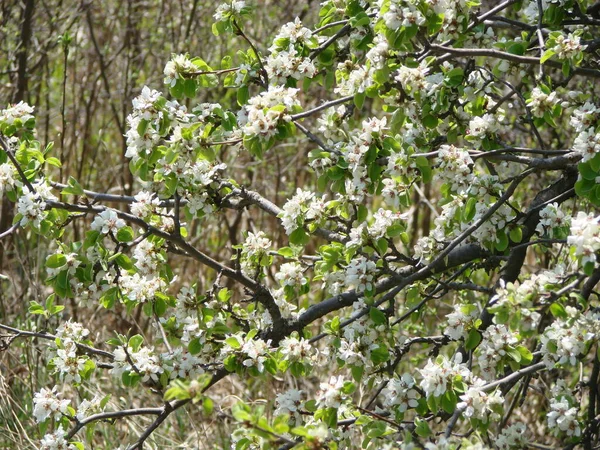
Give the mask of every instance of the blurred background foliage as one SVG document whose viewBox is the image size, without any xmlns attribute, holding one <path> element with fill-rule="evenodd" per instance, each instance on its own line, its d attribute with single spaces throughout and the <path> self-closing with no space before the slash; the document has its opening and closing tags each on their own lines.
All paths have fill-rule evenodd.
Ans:
<svg viewBox="0 0 600 450">
<path fill-rule="evenodd" d="M 52 174 L 53 181 L 66 182 L 72 175 L 85 188 L 102 192 L 130 195 L 139 191 L 129 170 L 125 152 L 126 117 L 131 112 L 131 101 L 145 85 L 162 91 L 164 66 L 172 54 L 186 53 L 203 58 L 210 66 L 219 67 L 221 59 L 229 54 L 236 63 L 235 52 L 248 46 L 233 35 L 213 36 L 211 27 L 218 2 L 206 0 L 128 0 L 124 1 L 24 0 L 0 0 L 0 109 L 22 100 L 35 107 L 39 139 L 42 144 L 55 143 L 54 153 L 64 164 Z M 11 352 L 0 352 L 0 449 L 34 448 L 39 432 L 31 415 L 33 393 L 52 383 L 45 368 L 44 346 L 34 339 L 11 344 Z M 44 302 L 50 292 L 44 284 L 44 260 L 54 244 L 41 241 L 37 235 L 21 230 L 0 242 L 0 322 L 19 326 L 34 319 L 37 329 L 53 332 L 58 324 L 56 317 L 27 316 L 29 301 Z M 223 149 L 220 158 L 228 164 L 231 177 L 281 204 L 296 187 L 306 185 L 307 152 L 300 148 L 306 141 L 279 144 L 261 162 L 255 162 L 247 155 Z M 203 222 L 202 229 L 191 224 L 192 243 L 218 259 L 227 261 L 231 254 L 231 245 L 243 239 L 242 230 L 263 229 L 276 241 L 281 240 L 272 218 L 254 212 L 230 211 Z M 153 435 L 152 448 L 220 448 L 227 445 L 229 435 L 218 417 L 210 424 L 190 417 L 194 412 L 179 411 L 169 425 Z M 265 54 L 270 41 L 281 25 L 298 17 L 308 24 L 317 22 L 319 1 L 259 0 L 253 19 L 245 25 L 245 32 Z M 65 306 L 64 319 L 71 317 L 107 337 L 115 330 L 143 334 L 148 325 L 143 317 L 127 318 L 123 312 L 92 308 L 83 310 L 73 301 Z M 140 433 L 148 423 L 141 419 L 89 428 L 87 441 L 94 448 L 117 448 L 128 433 Z M 178 282 L 197 281 L 201 292 L 216 276 L 183 259 L 178 266 Z M 235 90 L 218 87 L 201 91 L 194 103 L 217 102 L 237 110 Z M 125 390 L 119 390 L 110 398 L 115 408 L 160 403 L 160 399 L 148 391 L 147 398 L 135 398 Z M 14 205 L 3 199 L 0 214 L 0 232 L 11 226 Z M 86 220 L 71 222 L 66 231 L 77 241 L 85 234 Z M 221 390 L 244 396 L 233 376 Z M 267 385 L 260 385 L 251 395 L 260 398 L 274 391 Z M 192 436 L 195 442 L 181 442 L 184 436 Z M 304 100 L 307 105 L 318 102 L 316 98 Z M 103 382 L 112 383 L 108 374 Z"/>
</svg>

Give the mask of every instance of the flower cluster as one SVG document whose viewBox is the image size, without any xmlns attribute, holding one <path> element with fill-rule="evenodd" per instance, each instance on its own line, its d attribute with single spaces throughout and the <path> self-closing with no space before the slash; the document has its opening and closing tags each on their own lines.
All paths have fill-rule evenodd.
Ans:
<svg viewBox="0 0 600 450">
<path fill-rule="evenodd" d="M 112 373 L 118 376 L 124 373 L 126 373 L 132 376 L 137 375 L 141 377 L 143 382 L 158 382 L 160 375 L 164 370 L 160 363 L 159 358 L 154 352 L 154 348 L 141 346 L 136 349 L 130 346 L 126 348 L 122 346 L 114 350 L 114 360 Z"/>
<path fill-rule="evenodd" d="M 270 346 L 271 342 L 254 337 L 256 333 L 250 333 L 244 336 L 240 332 L 227 338 L 224 345 L 221 350 L 221 355 L 228 356 L 238 355 L 242 361 L 243 366 L 250 368 L 256 368 L 260 374 L 263 372 L 265 367 L 264 364 L 272 350 Z"/>
<path fill-rule="evenodd" d="M 583 162 L 590 160 L 600 152 L 600 133 L 596 133 L 593 128 L 590 128 L 578 134 L 573 143 L 572 150 L 582 156 Z"/>
<path fill-rule="evenodd" d="M 277 407 L 275 411 L 274 410 L 274 415 L 287 414 L 295 414 L 299 409 L 302 403 L 302 397 L 303 391 L 295 389 L 290 389 L 276 396 L 276 401 Z"/>
<path fill-rule="evenodd" d="M 451 389 L 452 383 L 456 376 L 460 377 L 465 381 L 469 380 L 472 375 L 466 365 L 462 363 L 462 357 L 459 352 L 453 361 L 443 356 L 439 356 L 434 363 L 430 358 L 425 367 L 418 370 L 422 377 L 420 384 L 421 388 L 424 390 L 427 397 L 441 397 L 447 390 Z"/>
<path fill-rule="evenodd" d="M 294 22 L 289 22 L 282 27 L 274 40 L 274 44 L 269 48 L 270 54 L 266 62 L 266 69 L 270 84 L 285 84 L 289 77 L 299 80 L 306 78 L 312 78 L 316 74 L 317 70 L 313 61 L 308 55 L 309 49 L 317 45 L 316 39 L 312 38 L 312 32 L 307 28 L 303 26 L 298 17 Z"/>
<path fill-rule="evenodd" d="M 327 382 L 320 383 L 320 392 L 317 401 L 318 405 L 322 407 L 339 408 L 345 399 L 342 389 L 344 385 L 344 379 L 341 375 L 337 377 L 335 376 L 330 377 L 329 381 Z"/>
<path fill-rule="evenodd" d="M 343 96 L 352 95 L 365 92 L 369 87 L 373 85 L 373 77 L 374 69 L 366 65 L 359 65 L 350 61 L 346 61 L 338 64 L 336 73 L 337 85 L 334 92 Z"/>
<path fill-rule="evenodd" d="M 278 126 L 281 123 L 290 122 L 292 119 L 290 114 L 300 111 L 300 104 L 297 95 L 299 89 L 291 88 L 286 88 L 282 86 L 270 86 L 268 90 L 250 99 L 243 109 L 238 112 L 238 123 L 244 135 L 251 137 L 258 137 L 263 140 L 267 141 L 276 135 Z"/>
<path fill-rule="evenodd" d="M 0 196 L 6 191 L 11 190 L 15 185 L 15 173 L 14 166 L 8 163 L 0 164 Z"/>
<path fill-rule="evenodd" d="M 44 421 L 53 414 L 55 419 L 60 419 L 63 415 L 67 415 L 70 402 L 70 400 L 61 400 L 56 391 L 57 387 L 56 386 L 51 390 L 43 388 L 35 394 L 33 399 L 34 405 L 33 414 L 39 424 Z"/>
<path fill-rule="evenodd" d="M 213 17 L 214 17 L 216 21 L 225 21 L 229 19 L 232 15 L 237 15 L 241 14 L 244 10 L 248 8 L 246 0 L 232 0 L 220 3 Z"/>
<path fill-rule="evenodd" d="M 112 209 L 106 209 L 97 215 L 91 225 L 92 230 L 100 231 L 103 234 L 107 234 L 109 233 L 116 234 L 120 228 L 122 228 L 127 225 L 124 220 L 119 217 L 117 211 Z"/>
<path fill-rule="evenodd" d="M 291 336 L 293 337 L 287 337 L 282 340 L 280 344 L 280 352 L 284 360 L 293 362 L 298 361 L 302 361 L 310 359 L 316 354 L 315 348 L 311 345 L 309 341 L 303 338 L 297 339 L 299 338 Z"/>
<path fill-rule="evenodd" d="M 22 101 L 20 102 L 0 111 L 0 121 L 8 125 L 12 125 L 19 122 L 23 124 L 33 118 L 34 107 L 30 106 L 26 103 Z"/>
<path fill-rule="evenodd" d="M 167 63 L 164 69 L 164 83 L 169 86 L 173 87 L 176 83 L 180 76 L 198 71 L 198 69 L 189 58 L 189 56 L 185 54 L 180 54 L 178 55 L 173 55 L 172 59 Z M 137 106 L 134 102 L 134 108 Z"/>
<path fill-rule="evenodd" d="M 600 109 L 593 103 L 588 101 L 584 103 L 581 107 L 577 108 L 572 111 L 570 121 L 570 125 L 574 127 L 575 131 L 579 133 L 580 132 L 585 131 L 595 126 L 600 115 Z"/>
<path fill-rule="evenodd" d="M 567 239 L 567 243 L 575 247 L 575 256 L 580 259 L 581 266 L 585 266 L 588 263 L 596 264 L 596 253 L 600 248 L 600 229 L 599 218 L 594 216 L 592 213 L 587 214 L 581 211 L 572 219 L 571 224 L 570 233 Z"/>
<path fill-rule="evenodd" d="M 318 221 L 321 217 L 324 211 L 325 207 L 323 200 L 316 197 L 314 192 L 302 190 L 298 188 L 295 195 L 285 203 L 282 209 L 283 210 L 279 217 L 286 232 L 289 235 L 297 229 L 302 227 L 308 222 Z"/>
<path fill-rule="evenodd" d="M 489 380 L 495 376 L 496 372 L 496 367 L 501 360 L 507 355 L 507 350 L 517 344 L 519 340 L 516 333 L 511 332 L 505 325 L 492 325 L 485 330 L 482 335 L 482 339 L 481 343 L 477 349 L 477 361 L 482 375 L 484 379 Z"/>
<path fill-rule="evenodd" d="M 477 116 L 470 120 L 468 130 L 468 138 L 477 145 L 481 145 L 481 142 L 484 138 L 489 137 L 496 133 L 499 129 L 499 124 L 497 118 L 491 114 L 485 114 L 482 116 Z"/>
<path fill-rule="evenodd" d="M 472 168 L 474 163 L 468 151 L 451 145 L 442 145 L 439 149 L 438 154 L 438 158 L 439 169 L 436 173 L 436 177 L 445 183 L 449 184 L 455 193 L 467 188 L 473 179 Z"/>
<path fill-rule="evenodd" d="M 264 232 L 260 231 L 256 233 L 249 232 L 244 242 L 241 246 L 241 261 L 242 267 L 246 273 L 248 273 L 260 266 L 267 266 L 270 262 L 268 252 L 272 245 L 271 241 Z"/>
<path fill-rule="evenodd" d="M 536 232 L 542 235 L 547 235 L 551 238 L 564 238 L 570 225 L 570 217 L 565 214 L 559 207 L 558 203 L 554 202 L 547 205 L 539 212 L 540 221 L 536 227 Z"/>
<path fill-rule="evenodd" d="M 479 316 L 479 312 L 477 306 L 472 304 L 458 304 L 454 306 L 454 311 L 446 316 L 447 322 L 447 326 L 444 330 L 444 334 L 454 340 L 458 340 L 466 336 L 473 327 L 476 320 Z"/>
<path fill-rule="evenodd" d="M 500 420 L 501 416 L 498 411 L 498 407 L 502 405 L 504 400 L 500 394 L 496 391 L 490 394 L 483 389 L 485 385 L 485 381 L 481 379 L 475 379 L 463 395 L 460 396 L 461 401 L 457 406 L 458 409 L 463 410 L 466 417 L 478 419 L 484 422 Z"/>
<path fill-rule="evenodd" d="M 53 433 L 49 433 L 44 435 L 40 443 L 39 450 L 75 450 L 78 448 L 73 444 L 69 444 L 66 438 L 67 432 L 60 425 Z"/>
<path fill-rule="evenodd" d="M 547 416 L 547 422 L 549 427 L 557 434 L 563 433 L 569 436 L 575 436 L 577 437 L 581 435 L 581 427 L 577 417 L 578 409 L 570 405 L 565 397 L 551 399 L 550 407 L 550 411 Z"/>
<path fill-rule="evenodd" d="M 502 429 L 496 439 L 495 444 L 499 450 L 505 450 L 525 448 L 527 447 L 528 440 L 526 434 L 527 428 L 525 424 L 521 422 L 517 422 Z"/>
<path fill-rule="evenodd" d="M 44 179 L 39 179 L 31 185 L 32 190 L 26 184 L 22 189 L 22 196 L 18 198 L 17 207 L 18 214 L 21 216 L 20 223 L 21 226 L 25 226 L 30 223 L 36 228 L 39 228 L 42 221 L 46 216 L 46 211 L 47 201 L 56 201 L 57 197 L 52 194 L 50 188 Z"/>
<path fill-rule="evenodd" d="M 548 368 L 552 368 L 556 364 L 576 366 L 579 357 L 585 353 L 589 343 L 595 338 L 595 334 L 589 330 L 588 325 L 585 320 L 581 320 L 579 311 L 572 307 L 565 307 L 566 311 L 569 316 L 566 320 L 558 318 L 548 326 L 540 337 L 542 360 Z"/>
<path fill-rule="evenodd" d="M 307 283 L 307 279 L 304 275 L 304 268 L 298 263 L 285 263 L 281 265 L 279 271 L 275 276 L 276 280 L 279 281 L 282 286 L 289 286 L 294 287 L 304 285 Z"/>
<path fill-rule="evenodd" d="M 130 207 L 131 213 L 138 218 L 147 219 L 154 213 L 155 213 L 160 204 L 160 202 L 158 198 L 155 194 L 148 191 L 141 191 L 134 196 L 135 202 L 132 203 Z"/>
<path fill-rule="evenodd" d="M 357 293 L 370 292 L 374 291 L 374 282 L 377 269 L 376 263 L 367 259 L 364 255 L 359 257 L 352 259 L 346 268 L 345 273 L 345 278 L 344 283 L 347 289 L 354 289 Z"/>
<path fill-rule="evenodd" d="M 554 91 L 547 93 L 538 87 L 537 87 L 532 90 L 530 98 L 526 101 L 533 115 L 537 117 L 544 117 L 544 115 L 552 110 L 558 101 L 557 97 L 557 93 Z"/>
<path fill-rule="evenodd" d="M 413 408 L 417 406 L 418 392 L 414 389 L 415 383 L 414 379 L 409 373 L 405 373 L 399 377 L 394 377 L 390 379 L 388 384 L 382 392 L 383 400 L 383 406 L 388 407 L 392 406 L 397 408 L 398 412 L 404 412 L 409 408 Z"/>
<path fill-rule="evenodd" d="M 418 1 L 413 1 L 393 0 L 389 2 L 388 9 L 381 16 L 387 28 L 391 30 L 397 30 L 401 27 L 409 27 L 413 25 L 419 26 L 425 24 L 426 18 L 417 7 Z M 380 0 L 382 5 L 384 2 Z"/>
<path fill-rule="evenodd" d="M 418 67 L 414 68 L 403 66 L 399 68 L 395 80 L 399 82 L 406 93 L 415 98 L 419 98 L 421 95 L 430 96 L 435 95 L 436 91 L 440 88 L 444 80 L 444 76 L 443 73 L 439 73 L 429 74 L 430 70 L 425 63 L 421 63 Z"/>
<path fill-rule="evenodd" d="M 564 60 L 572 59 L 587 47 L 583 45 L 582 46 L 580 36 L 575 34 L 569 33 L 566 37 L 563 33 L 553 34 L 548 43 L 549 48 L 553 43 L 553 47 L 550 48 L 556 55 L 559 59 Z"/>
</svg>

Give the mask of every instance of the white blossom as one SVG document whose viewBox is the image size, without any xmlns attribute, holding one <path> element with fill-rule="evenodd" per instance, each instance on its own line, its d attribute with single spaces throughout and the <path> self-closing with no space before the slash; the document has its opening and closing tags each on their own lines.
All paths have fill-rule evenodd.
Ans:
<svg viewBox="0 0 600 450">
<path fill-rule="evenodd" d="M 303 391 L 295 389 L 290 389 L 276 396 L 276 401 L 277 407 L 274 413 L 275 416 L 283 414 L 292 414 L 297 412 L 302 402 L 302 397 Z"/>
<path fill-rule="evenodd" d="M 27 122 L 29 119 L 33 118 L 34 107 L 30 106 L 22 100 L 20 102 L 0 111 L 0 122 L 4 122 L 7 124 L 11 125 L 16 121 L 14 120 L 19 120 L 23 123 Z"/>
<path fill-rule="evenodd" d="M 68 443 L 66 439 L 67 432 L 62 428 L 61 424 L 55 431 L 54 433 L 48 433 L 44 435 L 40 443 L 39 450 L 75 450 L 76 446 Z"/>
<path fill-rule="evenodd" d="M 91 225 L 92 229 L 100 232 L 103 234 L 108 234 L 109 232 L 115 234 L 118 230 L 126 225 L 125 221 L 118 217 L 117 211 L 110 209 L 106 209 L 95 217 Z"/>
<path fill-rule="evenodd" d="M 548 426 L 557 434 L 564 433 L 568 436 L 573 436 L 577 437 L 581 435 L 581 427 L 577 417 L 578 410 L 574 407 L 570 407 L 569 403 L 564 399 L 558 400 L 560 399 L 552 398 L 550 405 L 550 411 L 547 416 Z"/>
<path fill-rule="evenodd" d="M 600 152 L 600 133 L 595 133 L 594 128 L 590 128 L 585 130 L 578 134 L 573 143 L 572 150 L 582 156 L 583 162 L 590 160 Z"/>
<path fill-rule="evenodd" d="M 571 220 L 570 234 L 567 239 L 568 244 L 575 247 L 575 256 L 581 259 L 581 265 L 585 266 L 586 263 L 590 262 L 595 264 L 596 260 L 596 253 L 600 248 L 600 228 L 599 221 L 600 217 L 594 217 L 592 213 L 586 214 L 585 212 L 579 211 L 576 217 Z"/>
<path fill-rule="evenodd" d="M 154 213 L 160 204 L 159 198 L 154 195 L 156 194 L 146 191 L 141 191 L 134 196 L 135 200 L 130 206 L 131 212 L 134 216 L 141 218 L 146 219 L 152 214 Z"/>
<path fill-rule="evenodd" d="M 51 390 L 43 388 L 38 392 L 34 394 L 34 407 L 33 414 L 39 424 L 52 415 L 57 419 L 68 414 L 68 407 L 70 403 L 70 400 L 61 400 L 58 394 L 56 392 L 57 388 L 56 386 Z"/>
<path fill-rule="evenodd" d="M 471 374 L 466 365 L 461 363 L 462 359 L 459 352 L 454 360 L 450 360 L 445 357 L 441 356 L 434 363 L 430 358 L 424 368 L 418 370 L 422 377 L 420 384 L 421 388 L 425 391 L 427 397 L 433 396 L 438 397 L 444 394 L 450 387 L 455 376 L 460 376 L 465 380 L 470 379 Z"/>
<path fill-rule="evenodd" d="M 414 379 L 409 373 L 405 373 L 399 377 L 392 377 L 386 387 L 382 392 L 383 402 L 383 407 L 396 406 L 400 412 L 404 412 L 409 408 L 413 408 L 417 406 L 418 392 L 414 389 L 415 383 Z"/>
</svg>

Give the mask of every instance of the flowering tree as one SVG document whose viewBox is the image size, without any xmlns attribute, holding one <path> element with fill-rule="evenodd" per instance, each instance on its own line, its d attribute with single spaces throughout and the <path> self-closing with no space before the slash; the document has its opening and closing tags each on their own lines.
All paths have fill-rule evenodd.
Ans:
<svg viewBox="0 0 600 450">
<path fill-rule="evenodd" d="M 152 419 L 120 448 L 141 449 L 183 409 L 199 410 L 206 421 L 222 418 L 231 426 L 231 448 L 394 448 L 411 449 L 597 447 L 600 440 L 599 335 L 598 299 L 600 224 L 594 205 L 600 205 L 600 107 L 597 85 L 600 41 L 595 7 L 584 0 L 503 1 L 490 6 L 473 0 L 327 0 L 321 4 L 318 23 L 310 28 L 297 19 L 282 26 L 269 44 L 254 42 L 243 26 L 251 21 L 252 6 L 243 1 L 227 1 L 217 8 L 213 30 L 218 40 L 238 36 L 246 46 L 214 67 L 198 57 L 176 55 L 164 66 L 164 91 L 143 87 L 126 122 L 127 156 L 139 190 L 131 197 L 87 190 L 77 178 L 53 182 L 54 168 L 62 166 L 52 147 L 36 140 L 34 109 L 22 102 L 0 111 L 0 192 L 16 205 L 13 226 L 1 233 L 45 238 L 56 249 L 45 258 L 46 282 L 52 291 L 44 303 L 30 302 L 28 328 L 1 323 L 4 351 L 34 339 L 47 342 L 48 370 L 57 382 L 38 391 L 29 407 L 41 428 L 40 449 L 93 448 L 95 426 L 113 427 L 142 415 Z M 247 154 L 254 165 L 268 164 L 269 155 L 305 138 L 311 145 L 304 182 L 281 204 L 237 180 L 236 158 Z M 138 324 L 125 334 L 103 335 L 68 317 L 69 310 L 101 305 L 103 314 L 120 314 Z M 209 226 L 213 217 L 232 211 L 273 216 L 277 227 L 257 229 L 250 220 L 243 234 Z M 258 384 L 274 385 L 276 392 L 264 402 L 227 400 L 219 385 L 233 376 L 248 393 Z M 109 394 L 120 385 L 139 392 L 148 404 L 118 409 Z M 221 86 L 233 92 L 218 104 L 193 102 L 202 92 Z M 224 250 L 216 258 L 200 248 L 205 240 L 216 240 Z M 100 383 L 109 373 L 114 382 L 101 384 L 104 395 L 88 396 L 84 387 Z M 85 223 L 89 230 L 79 240 L 68 230 L 73 223 Z M 185 272 L 185 260 L 192 260 L 200 274 Z"/>
</svg>

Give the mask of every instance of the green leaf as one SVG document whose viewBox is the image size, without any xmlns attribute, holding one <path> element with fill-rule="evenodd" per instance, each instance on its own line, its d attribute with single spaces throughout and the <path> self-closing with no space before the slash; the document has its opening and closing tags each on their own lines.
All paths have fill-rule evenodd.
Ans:
<svg viewBox="0 0 600 450">
<path fill-rule="evenodd" d="M 530 350 L 525 347 L 521 345 L 516 348 L 516 350 L 520 353 L 521 357 L 521 363 L 522 365 L 526 365 L 532 362 L 533 360 L 533 355 Z"/>
<path fill-rule="evenodd" d="M 469 333 L 465 342 L 465 348 L 469 351 L 475 349 L 480 342 L 481 342 L 482 338 L 481 334 L 476 330 L 475 329 L 471 329 Z"/>
<path fill-rule="evenodd" d="M 53 166 L 60 168 L 62 165 L 61 161 L 58 158 L 54 157 L 48 157 L 50 158 L 46 158 L 46 163 Z"/>
<path fill-rule="evenodd" d="M 171 95 L 177 99 L 181 99 L 184 95 L 184 82 L 180 79 L 178 79 L 173 87 L 170 88 L 170 91 Z"/>
<path fill-rule="evenodd" d="M 371 307 L 369 311 L 369 314 L 371 319 L 376 325 L 380 325 L 387 324 L 387 318 L 385 314 L 380 310 L 378 308 L 372 307 Z"/>
<path fill-rule="evenodd" d="M 46 267 L 51 268 L 58 268 L 62 267 L 67 263 L 67 259 L 65 255 L 63 254 L 54 254 L 47 258 L 45 263 Z"/>
<path fill-rule="evenodd" d="M 415 433 L 419 436 L 425 438 L 426 438 L 432 435 L 432 432 L 426 420 L 416 417 L 415 420 L 415 426 L 416 424 Z"/>
<path fill-rule="evenodd" d="M 242 106 L 246 104 L 249 98 L 249 93 L 248 86 L 244 85 L 237 90 L 237 101 L 239 106 Z"/>
<path fill-rule="evenodd" d="M 495 247 L 498 251 L 503 252 L 507 248 L 509 244 L 509 241 L 508 237 L 504 231 L 505 230 L 498 230 L 497 235 L 498 241 L 495 243 Z"/>
<path fill-rule="evenodd" d="M 188 351 L 193 355 L 200 353 L 204 345 L 200 342 L 199 338 L 193 338 L 188 345 Z"/>
<path fill-rule="evenodd" d="M 364 367 L 362 366 L 352 366 L 351 368 L 351 372 L 354 380 L 358 383 L 361 381 L 364 373 Z"/>
<path fill-rule="evenodd" d="M 362 109 L 366 96 L 366 94 L 364 93 L 357 93 L 354 97 L 354 104 L 358 110 Z"/>
<path fill-rule="evenodd" d="M 474 217 L 476 213 L 476 207 L 477 201 L 474 197 L 470 197 L 467 201 L 463 214 L 463 221 L 466 222 L 470 222 Z"/>
<path fill-rule="evenodd" d="M 521 227 L 517 226 L 511 230 L 509 235 L 511 240 L 515 243 L 520 243 L 522 239 L 522 231 Z"/>
<path fill-rule="evenodd" d="M 521 353 L 516 349 L 511 346 L 507 346 L 506 351 L 507 355 L 515 361 L 515 362 L 520 363 L 522 358 L 522 357 Z"/>
<path fill-rule="evenodd" d="M 239 341 L 236 337 L 230 337 L 225 340 L 225 341 L 228 345 L 234 349 L 239 350 L 242 346 Z"/>
<path fill-rule="evenodd" d="M 293 231 L 290 235 L 289 240 L 293 245 L 299 245 L 303 246 L 307 244 L 308 243 L 310 239 L 309 237 L 303 228 L 297 228 L 297 229 Z"/>
<path fill-rule="evenodd" d="M 202 401 L 202 407 L 204 415 L 211 415 L 214 410 L 214 402 L 208 397 L 204 397 Z"/>
<path fill-rule="evenodd" d="M 294 252 L 292 248 L 288 247 L 282 247 L 277 251 L 279 255 L 280 255 L 287 258 L 291 258 L 294 256 Z"/>
<path fill-rule="evenodd" d="M 196 89 L 197 87 L 196 82 L 192 79 L 186 79 L 184 82 L 184 88 L 183 86 L 184 95 L 189 98 L 194 98 L 196 93 Z"/>
<path fill-rule="evenodd" d="M 554 50 L 550 49 L 549 49 L 545 51 L 540 59 L 540 63 L 543 64 L 553 56 L 556 54 Z"/>
<path fill-rule="evenodd" d="M 128 340 L 128 346 L 135 352 L 137 352 L 141 346 L 143 342 L 143 338 L 141 335 L 137 334 L 133 336 Z"/>
<path fill-rule="evenodd" d="M 549 309 L 552 315 L 557 318 L 566 319 L 568 318 L 568 314 L 565 309 L 563 305 L 557 302 L 555 302 L 550 305 Z"/>
<path fill-rule="evenodd" d="M 458 402 L 458 398 L 456 394 L 453 390 L 447 390 L 441 398 L 441 405 L 443 410 L 450 414 L 452 414 L 455 410 Z"/>
<path fill-rule="evenodd" d="M 129 226 L 124 226 L 117 231 L 116 237 L 119 242 L 128 242 L 132 241 L 134 237 L 134 233 L 133 229 Z"/>
</svg>

